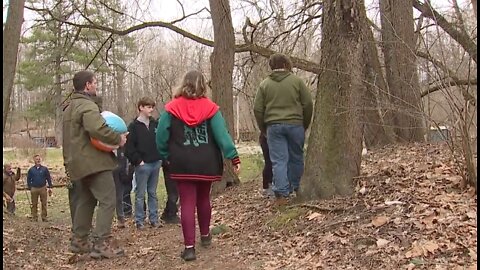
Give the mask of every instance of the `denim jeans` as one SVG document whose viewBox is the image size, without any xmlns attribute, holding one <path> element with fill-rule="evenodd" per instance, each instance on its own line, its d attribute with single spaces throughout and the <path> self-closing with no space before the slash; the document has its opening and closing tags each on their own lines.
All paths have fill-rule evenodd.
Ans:
<svg viewBox="0 0 480 270">
<path fill-rule="evenodd" d="M 273 170 L 273 190 L 277 196 L 287 196 L 294 190 L 298 189 L 304 169 L 304 161 L 303 150 L 305 138 L 305 131 L 303 125 L 287 124 L 272 124 L 267 127 L 267 137 L 269 152 Z"/>
<path fill-rule="evenodd" d="M 136 182 L 135 197 L 135 223 L 138 225 L 143 225 L 145 217 L 144 200 L 146 191 L 148 195 L 147 202 L 149 212 L 149 221 L 153 224 L 158 223 L 158 199 L 156 194 L 161 163 L 161 160 L 149 163 L 145 163 L 144 165 L 135 167 L 135 178 Z"/>
</svg>

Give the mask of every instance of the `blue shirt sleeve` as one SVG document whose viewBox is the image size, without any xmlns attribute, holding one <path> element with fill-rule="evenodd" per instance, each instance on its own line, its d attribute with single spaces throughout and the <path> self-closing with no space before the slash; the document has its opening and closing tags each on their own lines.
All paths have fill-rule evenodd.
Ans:
<svg viewBox="0 0 480 270">
<path fill-rule="evenodd" d="M 43 167 L 45 168 L 45 176 L 48 183 L 48 187 L 51 188 L 52 186 L 51 177 L 49 171 L 47 167 Z"/>
</svg>

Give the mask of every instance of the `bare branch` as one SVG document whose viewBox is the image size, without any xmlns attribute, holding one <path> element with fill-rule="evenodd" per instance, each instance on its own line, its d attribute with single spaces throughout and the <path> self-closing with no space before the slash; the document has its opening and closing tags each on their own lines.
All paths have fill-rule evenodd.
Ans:
<svg viewBox="0 0 480 270">
<path fill-rule="evenodd" d="M 31 7 L 27 7 L 28 9 L 39 12 L 47 12 L 53 19 L 79 28 L 99 30 L 111 33 L 116 35 L 123 36 L 139 30 L 151 27 L 159 27 L 166 28 L 194 41 L 207 46 L 212 47 L 214 46 L 214 42 L 210 40 L 200 37 L 170 23 L 160 21 L 146 22 L 132 26 L 126 29 L 122 30 L 115 29 L 108 26 L 96 24 L 92 22 L 89 24 L 83 24 L 71 22 L 56 16 L 48 9 L 42 9 Z M 235 53 L 246 52 L 253 52 L 268 58 L 277 51 L 253 44 L 243 44 L 239 45 L 235 45 Z M 291 60 L 294 67 L 317 74 L 321 72 L 320 64 L 295 57 L 291 57 Z"/>
<path fill-rule="evenodd" d="M 453 25 L 449 22 L 430 5 L 428 3 L 422 3 L 417 0 L 413 0 L 413 6 L 422 13 L 422 15 L 433 20 L 447 33 L 462 46 L 464 50 L 468 52 L 471 58 L 477 63 L 477 47 L 474 41 L 467 35 L 460 31 Z"/>
<path fill-rule="evenodd" d="M 456 86 L 469 85 L 477 85 L 477 79 L 466 80 L 462 80 L 458 79 L 458 80 L 451 79 L 438 85 L 430 88 L 421 93 L 421 96 L 422 98 L 427 95 L 448 87 Z"/>
</svg>

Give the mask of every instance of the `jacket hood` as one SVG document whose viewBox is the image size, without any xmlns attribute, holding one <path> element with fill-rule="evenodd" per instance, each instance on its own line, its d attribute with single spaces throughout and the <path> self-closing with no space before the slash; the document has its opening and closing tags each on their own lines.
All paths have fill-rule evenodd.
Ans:
<svg viewBox="0 0 480 270">
<path fill-rule="evenodd" d="M 210 118 L 214 116 L 217 111 L 219 110 L 219 106 L 209 99 L 210 98 L 189 99 L 182 97 L 178 97 L 173 100 L 165 105 L 165 110 L 184 122 L 189 126 L 195 126 Z"/>
<path fill-rule="evenodd" d="M 281 69 L 279 70 L 274 70 L 269 76 L 269 78 L 277 82 L 279 82 L 291 75 L 291 73 L 290 72 L 286 70 Z"/>
</svg>

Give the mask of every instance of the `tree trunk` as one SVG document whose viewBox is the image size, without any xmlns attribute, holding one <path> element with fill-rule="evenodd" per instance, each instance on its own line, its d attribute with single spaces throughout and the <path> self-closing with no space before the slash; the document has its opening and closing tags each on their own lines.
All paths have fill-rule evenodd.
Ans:
<svg viewBox="0 0 480 270">
<path fill-rule="evenodd" d="M 56 31 L 57 39 L 55 42 L 55 50 L 54 50 L 56 54 L 55 59 L 55 71 L 54 69 L 55 75 L 54 97 L 55 111 L 55 123 L 54 121 L 55 138 L 58 145 L 62 144 L 63 141 L 62 137 L 63 131 L 62 127 L 63 117 L 63 111 L 61 105 L 63 101 L 62 95 L 61 74 L 61 67 L 62 55 L 61 57 L 62 52 L 60 47 L 61 39 L 62 41 L 61 35 L 61 31 L 62 31 L 61 27 L 62 23 L 57 21 L 57 27 Z"/>
<path fill-rule="evenodd" d="M 362 96 L 364 89 L 362 66 L 363 61 L 362 56 L 363 50 L 361 30 L 362 14 L 361 10 L 365 9 L 363 1 L 349 0 L 342 1 L 328 0 L 323 2 L 324 8 L 322 28 L 323 38 L 321 42 L 321 66 L 323 71 L 319 75 L 318 90 L 316 95 L 315 114 L 309 139 L 305 167 L 305 172 L 299 195 L 299 200 L 309 200 L 325 198 L 330 198 L 335 195 L 351 195 L 354 191 L 353 179 L 360 174 L 360 168 L 362 145 L 362 137 L 361 122 L 363 109 Z"/>
<path fill-rule="evenodd" d="M 366 14 L 361 15 L 365 20 L 361 23 L 363 39 L 365 39 L 363 51 L 363 57 L 365 64 L 363 68 L 366 90 L 364 100 L 365 98 L 364 126 L 364 139 L 367 147 L 381 146 L 395 142 L 395 135 L 393 129 L 393 119 L 390 101 L 388 93 L 389 91 L 382 71 L 377 49 L 371 27 L 366 19 Z"/>
<path fill-rule="evenodd" d="M 413 13 L 412 4 L 412 0 L 380 0 L 381 19 L 382 31 L 382 44 L 384 55 L 387 81 L 395 111 L 395 132 L 399 140 L 406 142 L 424 141 L 424 135 L 423 112 L 415 60 L 415 43 Z"/>
<path fill-rule="evenodd" d="M 211 84 L 213 100 L 218 104 L 227 124 L 230 133 L 234 138 L 234 123 L 233 100 L 233 82 L 232 80 L 234 64 L 235 44 L 235 38 L 230 9 L 229 0 L 209 0 L 214 31 L 214 41 L 215 45 L 211 57 Z M 225 188 L 228 182 L 233 183 L 238 183 L 239 179 L 233 172 L 232 167 L 229 161 L 225 159 L 225 168 L 222 181 L 214 185 L 214 192 L 217 193 Z"/>
<path fill-rule="evenodd" d="M 117 85 L 116 92 L 117 104 L 117 109 L 118 115 L 124 119 L 125 119 L 126 114 L 125 109 L 126 105 L 125 94 L 125 82 L 124 84 L 125 78 L 125 70 L 119 65 L 116 66 L 117 71 L 116 74 Z"/>
<path fill-rule="evenodd" d="M 3 130 L 5 130 L 6 122 L 10 108 L 10 104 L 11 94 L 13 89 L 17 60 L 19 43 L 20 41 L 21 28 L 23 23 L 24 9 L 25 0 L 10 0 L 7 15 L 6 21 L 3 32 Z"/>
<path fill-rule="evenodd" d="M 471 0 L 472 6 L 473 6 L 473 10 L 475 15 L 476 20 L 478 20 L 477 17 L 477 0 Z"/>
</svg>

